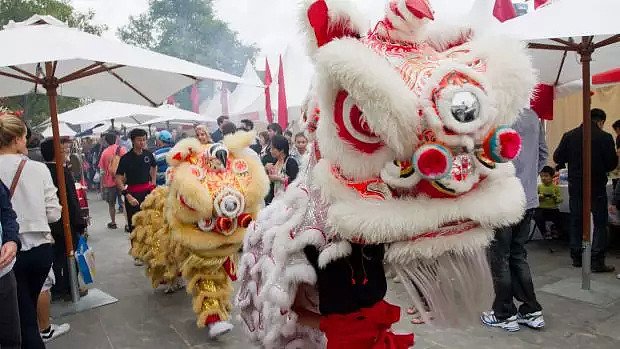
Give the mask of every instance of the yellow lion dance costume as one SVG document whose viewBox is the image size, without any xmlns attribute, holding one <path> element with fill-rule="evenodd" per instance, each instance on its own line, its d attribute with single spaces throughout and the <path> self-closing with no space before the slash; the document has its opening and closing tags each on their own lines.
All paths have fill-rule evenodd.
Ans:
<svg viewBox="0 0 620 349">
<path fill-rule="evenodd" d="M 233 290 L 232 281 L 236 280 L 236 267 L 237 253 L 242 245 L 246 229 L 256 217 L 269 188 L 269 181 L 259 158 L 248 146 L 254 142 L 254 133 L 239 132 L 226 137 L 221 143 L 203 145 L 193 138 L 182 140 L 168 154 L 167 186 L 158 187 L 148 196 L 141 207 L 141 211 L 133 217 L 134 230 L 131 235 L 132 247 L 129 253 L 146 264 L 146 273 L 155 288 L 163 284 L 174 284 L 180 274 L 187 280 L 187 292 L 192 294 L 194 310 L 197 314 L 197 326 L 202 327 L 208 326 L 210 336 L 215 337 L 231 330 L 233 325 L 229 323 L 231 309 L 230 296 Z"/>
</svg>

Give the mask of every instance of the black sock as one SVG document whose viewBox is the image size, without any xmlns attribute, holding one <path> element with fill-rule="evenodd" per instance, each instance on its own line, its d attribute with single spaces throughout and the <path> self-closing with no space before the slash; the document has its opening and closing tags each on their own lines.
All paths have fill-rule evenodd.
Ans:
<svg viewBox="0 0 620 349">
<path fill-rule="evenodd" d="M 49 327 L 44 330 L 40 331 L 42 333 L 46 333 L 46 334 L 50 332 L 51 330 L 51 324 Z"/>
</svg>

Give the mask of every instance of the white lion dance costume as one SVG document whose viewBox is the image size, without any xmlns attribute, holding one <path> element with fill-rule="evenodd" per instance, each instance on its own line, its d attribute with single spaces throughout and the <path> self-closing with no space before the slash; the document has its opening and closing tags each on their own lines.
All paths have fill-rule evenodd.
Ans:
<svg viewBox="0 0 620 349">
<path fill-rule="evenodd" d="M 382 263 L 388 263 L 400 275 L 416 309 L 430 309 L 424 320 L 452 326 L 462 320 L 472 321 L 491 303 L 492 283 L 485 252 L 495 228 L 518 222 L 523 214 L 524 194 L 510 161 L 520 150 L 520 136 L 508 127 L 527 103 L 536 78 L 522 44 L 467 28 L 437 28 L 427 0 L 390 0 L 386 16 L 371 32 L 356 15 L 354 2 L 339 0 L 305 0 L 301 18 L 317 73 L 313 92 L 317 105 L 307 105 L 307 111 L 320 110 L 309 168 L 278 200 L 261 212 L 257 221 L 249 226 L 239 268 L 242 285 L 236 299 L 251 338 L 263 348 L 406 348 L 413 345 L 413 335 L 395 335 L 388 329 L 399 317 L 399 309 L 383 301 L 387 286 Z M 302 323 L 308 311 L 320 314 L 320 331 Z M 315 130 L 316 117 L 309 117 L 309 132 Z"/>
<path fill-rule="evenodd" d="M 242 243 L 246 229 L 263 205 L 263 199 L 267 193 L 269 182 L 263 167 L 255 153 L 247 147 L 254 142 L 254 134 L 241 132 L 224 139 L 222 143 L 203 145 L 193 138 L 180 141 L 168 154 L 169 169 L 167 175 L 167 186 L 159 187 L 150 194 L 142 205 L 142 211 L 135 215 L 131 254 L 145 262 L 153 287 L 174 282 L 179 273 L 188 281 L 187 291 L 193 295 L 193 309 L 198 314 L 197 325 L 201 327 L 208 326 L 210 336 L 216 336 L 229 330 L 233 327 L 229 322 L 231 308 L 232 281 L 236 280 L 236 257 Z"/>
</svg>

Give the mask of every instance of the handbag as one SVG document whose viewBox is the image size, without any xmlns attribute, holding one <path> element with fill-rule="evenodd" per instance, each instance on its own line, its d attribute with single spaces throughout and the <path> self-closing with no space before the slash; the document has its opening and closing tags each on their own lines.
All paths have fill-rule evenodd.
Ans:
<svg viewBox="0 0 620 349">
<path fill-rule="evenodd" d="M 95 276 L 96 272 L 95 263 L 95 256 L 94 251 L 88 245 L 84 236 L 81 236 L 78 243 L 77 249 L 75 253 L 78 264 L 78 268 L 83 280 L 85 284 L 89 284 L 93 283 Z"/>
</svg>

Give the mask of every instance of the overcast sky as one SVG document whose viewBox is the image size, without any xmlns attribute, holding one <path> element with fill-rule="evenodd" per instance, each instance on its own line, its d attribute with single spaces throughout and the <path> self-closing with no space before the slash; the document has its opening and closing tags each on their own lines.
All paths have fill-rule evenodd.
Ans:
<svg viewBox="0 0 620 349">
<path fill-rule="evenodd" d="M 246 42 L 255 44 L 262 50 L 261 55 L 276 55 L 281 52 L 292 42 L 297 41 L 296 8 L 298 1 L 294 0 L 215 0 L 215 7 L 219 17 L 228 23 L 232 29 L 238 32 L 241 39 Z M 91 8 L 96 11 L 95 22 L 107 24 L 110 28 L 106 36 L 115 37 L 116 29 L 127 23 L 129 15 L 137 15 L 148 10 L 148 0 L 71 0 L 75 7 L 83 12 Z M 438 15 L 455 15 L 467 13 L 475 0 L 430 0 Z M 354 0 L 370 19 L 376 20 L 382 16 L 385 0 Z"/>
</svg>

